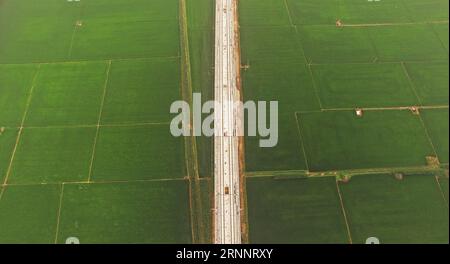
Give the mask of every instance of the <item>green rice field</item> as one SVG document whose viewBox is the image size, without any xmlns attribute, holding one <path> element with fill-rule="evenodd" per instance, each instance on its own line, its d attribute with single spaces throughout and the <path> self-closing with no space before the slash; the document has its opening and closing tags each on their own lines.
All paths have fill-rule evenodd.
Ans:
<svg viewBox="0 0 450 264">
<path fill-rule="evenodd" d="M 1 0 L 0 5 L 0 134 L 0 243 L 66 243 L 66 239 L 75 237 L 82 243 L 207 243 L 211 240 L 210 224 L 211 142 L 199 138 L 199 152 L 202 173 L 192 171 L 186 156 L 190 149 L 183 139 L 171 137 L 169 129 L 170 116 L 169 108 L 173 101 L 182 99 L 192 88 L 211 93 L 212 72 L 203 76 L 202 68 L 212 68 L 213 40 L 213 1 L 193 0 L 102 0 L 73 2 L 64 0 Z M 186 78 L 183 71 L 191 63 L 193 84 L 186 86 L 183 82 Z M 182 34 L 187 31 L 192 44 Z M 202 177 L 201 183 L 197 177 L 200 173 Z M 207 8 L 208 12 L 197 10 Z"/>
<path fill-rule="evenodd" d="M 175 138 L 170 133 L 170 105 L 177 100 L 191 101 L 193 92 L 201 93 L 203 101 L 214 99 L 214 40 L 215 0 L 0 0 L 0 243 L 65 243 L 76 237 L 80 243 L 211 243 L 213 238 L 214 158 L 213 139 L 206 137 Z M 448 169 L 449 165 L 449 0 L 238 0 L 242 93 L 244 101 L 279 101 L 279 142 L 274 148 L 259 148 L 259 137 L 245 137 L 243 151 L 245 186 L 243 193 L 244 243 L 363 244 L 371 236 L 383 243 L 449 243 Z"/>
<path fill-rule="evenodd" d="M 247 213 L 250 243 L 364 243 L 368 237 L 378 237 L 381 243 L 448 243 L 448 121 L 449 105 L 448 0 L 413 1 L 399 0 L 386 1 L 348 0 L 239 0 L 242 63 L 246 65 L 242 72 L 244 100 L 279 100 L 279 144 L 273 149 L 260 149 L 257 138 L 246 137 L 245 161 L 247 181 Z M 363 115 L 357 116 L 355 109 L 362 109 Z M 396 175 L 405 175 L 403 180 L 396 180 Z M 338 19 L 344 26 L 335 26 Z"/>
<path fill-rule="evenodd" d="M 448 243 L 448 202 L 444 199 L 437 183 L 438 179 L 430 174 L 407 175 L 401 182 L 388 174 L 373 174 L 353 177 L 349 183 L 337 183 L 333 177 L 278 179 L 270 177 L 251 177 L 247 179 L 249 196 L 248 201 L 249 205 L 248 210 L 250 233 L 250 241 L 254 243 L 364 243 L 368 237 L 377 237 L 381 243 Z M 441 185 L 448 184 L 447 178 L 445 183 L 441 181 Z M 256 204 L 265 204 L 257 207 Z"/>
</svg>

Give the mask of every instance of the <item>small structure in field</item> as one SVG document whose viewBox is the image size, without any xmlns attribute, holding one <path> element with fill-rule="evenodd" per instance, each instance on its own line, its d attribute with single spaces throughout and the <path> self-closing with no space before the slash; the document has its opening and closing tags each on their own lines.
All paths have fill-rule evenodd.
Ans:
<svg viewBox="0 0 450 264">
<path fill-rule="evenodd" d="M 394 178 L 395 176 L 395 179 L 400 181 L 404 179 L 404 174 L 402 173 L 395 173 Z"/>
<path fill-rule="evenodd" d="M 439 157 L 433 156 L 426 156 L 426 161 L 428 166 L 434 167 L 438 167 L 440 166 L 440 162 L 438 158 Z"/>
<path fill-rule="evenodd" d="M 341 183 L 348 183 L 350 180 L 350 176 L 348 175 L 343 175 L 339 177 L 338 176 L 338 181 Z"/>
<path fill-rule="evenodd" d="M 415 115 L 419 115 L 420 113 L 420 111 L 418 107 L 414 106 L 413 105 L 410 109 L 411 112 Z"/>
<path fill-rule="evenodd" d="M 5 127 L 0 127 L 0 135 L 2 135 L 4 133 L 5 129 Z"/>
<path fill-rule="evenodd" d="M 81 27 L 83 24 L 84 23 L 80 20 L 78 20 L 77 22 L 76 20 L 76 25 L 77 27 Z"/>
<path fill-rule="evenodd" d="M 362 117 L 364 113 L 363 110 L 364 109 L 358 108 L 354 110 L 356 111 L 355 112 L 358 117 Z"/>
<path fill-rule="evenodd" d="M 343 27 L 344 25 L 342 21 L 340 20 L 342 19 L 337 19 L 336 22 L 336 27 Z"/>
</svg>

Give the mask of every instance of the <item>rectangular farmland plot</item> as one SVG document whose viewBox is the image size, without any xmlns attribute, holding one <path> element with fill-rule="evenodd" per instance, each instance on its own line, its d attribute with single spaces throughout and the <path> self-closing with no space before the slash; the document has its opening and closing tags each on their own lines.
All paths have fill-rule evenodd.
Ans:
<svg viewBox="0 0 450 264">
<path fill-rule="evenodd" d="M 303 26 L 299 27 L 299 35 L 305 51 L 305 55 L 309 63 L 331 63 L 366 62 L 373 62 L 377 56 L 374 48 L 369 38 L 365 28 L 338 28 L 334 26 Z"/>
<path fill-rule="evenodd" d="M 422 166 L 426 165 L 426 156 L 433 156 L 434 153 L 419 117 L 413 114 L 408 110 L 389 110 L 387 111 L 365 111 L 363 117 L 357 117 L 355 111 L 332 111 L 297 114 L 298 120 L 301 130 L 301 134 L 305 147 L 308 162 L 312 171 L 321 171 L 355 169 L 363 169 L 393 167 Z"/>
<path fill-rule="evenodd" d="M 274 180 L 268 176 L 259 178 L 247 178 L 248 207 L 249 229 L 250 243 L 298 243 L 302 244 L 331 243 L 348 243 L 346 227 L 340 204 L 334 177 L 329 177 L 312 179 Z"/>
<path fill-rule="evenodd" d="M 368 27 L 367 29 L 376 48 L 379 61 L 415 61 L 444 60 L 448 58 L 448 54 L 442 45 L 440 40 L 434 32 L 431 25 L 425 25 L 412 25 L 386 26 Z"/>
<path fill-rule="evenodd" d="M 279 113 L 291 113 L 295 111 L 320 110 L 320 106 L 311 76 L 307 65 L 300 63 L 270 63 L 266 60 L 261 61 L 253 61 L 248 69 L 242 71 L 245 101 L 249 100 L 258 101 L 278 101 L 279 105 Z"/>
<path fill-rule="evenodd" d="M 30 104 L 25 123 L 26 126 L 44 126 L 67 125 L 90 125 L 97 124 L 106 80 L 107 76 L 108 66 L 107 62 L 77 62 L 75 63 L 51 64 L 41 65 L 35 82 Z"/>
<path fill-rule="evenodd" d="M 254 137 L 247 136 L 245 139 L 245 147 L 246 171 L 250 172 L 261 171 L 294 170 L 306 170 L 307 168 L 303 151 L 302 150 L 302 143 L 300 139 L 294 112 L 289 113 L 287 111 L 282 117 L 280 114 L 278 137 L 278 142 L 276 146 L 272 148 L 261 148 L 259 144 L 262 138 L 258 136 Z"/>
<path fill-rule="evenodd" d="M 64 243 L 68 237 L 77 237 L 81 243 L 181 243 L 191 243 L 191 232 L 189 214 L 188 186 L 186 181 L 169 181 L 164 182 L 119 183 L 97 184 L 75 184 L 65 185 L 64 189 L 58 237 L 58 243 Z"/>
<path fill-rule="evenodd" d="M 37 70 L 37 65 L 0 65 L 0 126 L 18 126 L 21 124 L 30 92 Z"/>
<path fill-rule="evenodd" d="M 404 1 L 405 5 L 409 12 L 411 17 L 412 17 L 413 21 L 422 22 L 438 21 L 443 20 L 447 20 L 448 22 L 449 16 L 449 0 L 429 0 L 425 1 L 421 0 L 408 0 Z"/>
<path fill-rule="evenodd" d="M 143 126 L 131 126 L 127 127 L 123 126 L 101 127 L 96 148 L 93 170 L 92 181 L 119 181 L 142 180 L 169 179 L 181 178 L 185 177 L 183 139 L 181 138 L 176 138 L 171 135 L 169 125 L 147 125 Z"/>
<path fill-rule="evenodd" d="M 7 183 L 24 184 L 55 183 L 80 181 L 84 181 L 88 180 L 90 162 L 91 158 L 95 135 L 96 127 L 87 127 L 83 128 L 31 128 L 23 130 L 12 165 L 11 174 Z"/>
<path fill-rule="evenodd" d="M 240 14 L 239 15 L 240 25 L 245 27 L 248 26 L 285 26 L 290 25 L 290 20 L 287 8 L 284 0 L 240 0 L 238 9 Z"/>
<path fill-rule="evenodd" d="M 294 24 L 299 25 L 320 25 L 324 24 L 329 25 L 334 25 L 336 20 L 342 17 L 343 6 L 340 0 L 319 0 L 321 1 L 313 0 L 286 0 L 292 19 Z"/>
<path fill-rule="evenodd" d="M 212 30 L 214 26 L 215 20 L 215 1 L 205 0 L 190 0 L 186 2 L 186 8 L 188 23 L 188 28 L 193 29 L 193 28 L 197 29 L 199 28 Z"/>
<path fill-rule="evenodd" d="M 343 6 L 343 10 L 341 18 L 344 24 L 371 24 L 394 23 L 407 23 L 413 21 L 409 12 L 405 5 L 403 0 L 376 1 L 358 0 L 345 0 L 341 2 Z"/>
<path fill-rule="evenodd" d="M 242 27 L 240 31 L 242 54 L 242 58 L 241 60 L 243 64 L 247 64 L 257 60 L 265 60 L 266 62 L 273 63 L 279 62 L 304 63 L 305 60 L 301 44 L 297 35 L 294 27 L 285 26 L 281 27 Z"/>
<path fill-rule="evenodd" d="M 153 122 L 168 122 L 171 120 L 170 107 L 172 103 L 180 98 L 180 72 L 179 59 L 168 59 L 156 58 L 154 59 L 128 60 L 116 61 L 112 62 L 109 77 L 106 96 L 103 109 L 101 122 L 104 124 L 144 123 Z"/>
<path fill-rule="evenodd" d="M 444 200 L 433 175 L 407 175 L 400 181 L 395 179 L 393 175 L 365 175 L 352 177 L 349 183 L 339 185 L 342 194 L 354 243 L 363 244 L 370 237 L 377 237 L 382 244 L 395 243 L 448 243 L 449 236 L 448 223 L 449 219 L 448 208 Z"/>
<path fill-rule="evenodd" d="M 138 21 L 123 21 L 108 17 L 106 18 L 97 18 L 87 19 L 82 22 L 82 26 L 78 28 L 75 34 L 71 55 L 71 59 L 77 60 L 84 59 L 113 59 L 136 58 L 163 57 L 174 57 L 179 56 L 179 24 L 177 20 L 157 21 L 150 21 L 146 20 Z"/>
<path fill-rule="evenodd" d="M 78 17 L 80 13 L 80 4 L 56 0 L 42 0 L 38 1 L 30 0 L 4 0 L 0 9 L 0 63 L 15 63 L 46 62 L 61 61 L 67 59 L 68 54 L 71 43 L 72 34 Z"/>
<path fill-rule="evenodd" d="M 448 62 L 439 62 L 433 63 L 409 63 L 405 64 L 408 75 L 411 79 L 415 90 L 420 100 L 422 105 L 449 105 L 449 66 Z"/>
<path fill-rule="evenodd" d="M 441 163 L 447 163 L 448 165 L 449 159 L 449 108 L 445 109 L 431 109 L 421 110 L 421 115 L 430 137 L 432 142 Z"/>
<path fill-rule="evenodd" d="M 82 19 L 99 18 L 113 18 L 119 21 L 147 21 L 178 20 L 178 0 L 122 0 L 97 0 L 93 1 L 85 1 L 83 4 L 83 8 Z"/>
<path fill-rule="evenodd" d="M 61 185 L 36 185 L 32 186 L 7 186 L 0 201 L 0 244 L 15 243 L 24 243 L 31 244 L 35 243 L 42 244 L 51 244 L 55 241 Z"/>
<path fill-rule="evenodd" d="M 345 108 L 368 107 L 389 107 L 418 105 L 418 100 L 401 64 L 331 64 L 329 65 L 312 65 L 312 70 L 321 101 L 324 108 Z"/>
</svg>

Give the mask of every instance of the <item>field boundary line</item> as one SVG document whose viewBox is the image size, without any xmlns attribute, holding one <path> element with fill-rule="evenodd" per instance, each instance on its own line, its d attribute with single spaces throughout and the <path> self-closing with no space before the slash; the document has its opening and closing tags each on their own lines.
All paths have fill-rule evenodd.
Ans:
<svg viewBox="0 0 450 264">
<path fill-rule="evenodd" d="M 185 1 L 183 0 L 179 0 L 179 18 L 178 16 L 180 27 L 180 49 L 181 85 L 181 97 L 184 99 L 188 99 L 189 104 L 191 105 L 192 98 L 186 94 L 185 90 L 186 86 L 190 86 L 191 77 L 190 68 L 189 47 L 188 40 L 188 28 L 187 23 Z M 189 152 L 193 150 L 188 138 L 184 138 L 184 154 L 185 168 L 187 176 L 188 184 L 188 193 L 189 199 L 188 203 L 189 207 L 189 216 L 191 232 L 191 239 L 193 244 L 195 244 L 197 240 L 195 233 L 196 228 L 196 224 L 198 224 L 198 220 L 195 216 L 194 207 L 193 203 L 196 201 L 194 197 L 193 190 L 194 187 L 192 181 L 192 177 L 196 177 L 191 173 L 194 173 L 191 168 L 191 161 L 189 158 Z M 193 94 L 189 87 L 187 92 Z M 186 67 L 186 73 L 183 71 Z M 190 130 L 192 133 L 192 128 Z M 192 124 L 189 125 L 192 127 Z"/>
<path fill-rule="evenodd" d="M 5 187 L 10 186 L 14 187 L 33 186 L 37 186 L 58 185 L 63 184 L 67 185 L 82 184 L 112 184 L 143 183 L 160 182 L 181 181 L 185 181 L 188 179 L 185 177 L 181 178 L 172 178 L 150 179 L 144 180 L 146 179 L 138 180 L 123 180 L 93 181 L 89 182 L 85 181 L 79 181 L 57 182 L 35 183 L 12 183 L 4 185 Z"/>
<path fill-rule="evenodd" d="M 323 109 L 323 105 L 320 96 L 316 81 L 313 73 L 311 64 L 307 64 L 308 71 L 311 78 L 312 83 L 315 95 L 317 100 L 319 104 L 320 109 Z M 305 57 L 306 59 L 306 54 Z"/>
<path fill-rule="evenodd" d="M 201 188 L 199 182 L 198 161 L 196 141 L 194 134 L 192 122 L 190 126 L 191 137 L 184 137 L 186 170 L 188 176 L 190 192 L 189 198 L 190 200 L 190 212 L 192 235 L 192 243 L 203 243 L 205 236 L 203 218 L 203 206 L 201 194 Z M 179 18 L 180 47 L 181 87 L 181 97 L 185 100 L 192 106 L 192 96 L 193 92 L 192 85 L 192 78 L 190 52 L 188 22 L 187 13 L 186 0 L 179 0 Z M 193 119 L 191 115 L 191 123 Z"/>
<path fill-rule="evenodd" d="M 303 136 L 301 132 L 301 130 L 299 118 L 295 112 L 294 113 L 295 117 L 297 126 L 297 130 L 299 134 L 299 137 L 302 151 L 303 151 L 305 163 L 307 171 L 311 170 L 310 169 L 309 165 L 305 148 L 304 143 Z"/>
<path fill-rule="evenodd" d="M 445 203 L 448 209 L 449 207 L 449 202 L 445 196 L 438 176 L 435 176 L 435 179 L 438 186 L 440 192 Z"/>
<path fill-rule="evenodd" d="M 3 186 L 5 186 L 6 185 L 10 175 L 11 174 L 12 166 L 21 137 L 23 130 L 23 128 L 27 115 L 31 102 L 32 97 L 34 89 L 35 89 L 37 78 L 39 74 L 41 66 L 40 63 L 37 67 L 37 68 L 32 81 L 31 86 L 24 111 L 21 122 L 21 126 L 20 127 L 17 135 L 16 140 L 11 156 L 7 169 L 7 171 L 3 182 Z M 4 187 L 2 190 L 6 189 Z"/>
<path fill-rule="evenodd" d="M 302 51 L 304 59 L 304 63 L 308 65 L 310 65 L 312 64 L 312 60 L 308 57 L 307 57 L 305 49 L 302 41 L 300 37 L 300 32 L 299 34 L 298 27 L 296 26 L 294 26 L 294 28 L 296 35 L 296 39 L 300 46 L 301 51 Z"/>
<path fill-rule="evenodd" d="M 184 178 L 163 178 L 159 179 L 135 180 L 117 180 L 101 181 L 103 180 L 95 181 L 90 181 L 89 184 L 118 184 L 137 183 L 157 182 L 182 181 L 184 181 L 187 179 L 183 177 Z M 65 182 L 65 184 L 86 184 L 89 182 Z"/>
<path fill-rule="evenodd" d="M 329 177 L 335 177 L 340 174 L 353 175 L 378 174 L 395 173 L 393 172 L 403 171 L 407 173 L 431 173 L 444 170 L 442 168 L 424 165 L 422 166 L 396 167 L 383 167 L 375 168 L 353 169 L 318 171 L 292 170 L 270 171 L 254 171 L 246 172 L 245 176 L 248 178 L 267 177 L 280 177 L 289 176 L 295 174 L 303 175 L 308 178 Z M 445 166 L 445 163 L 440 164 Z"/>
<path fill-rule="evenodd" d="M 58 126 L 60 125 L 42 126 L 24 126 L 24 129 L 50 129 L 81 128 L 90 128 L 99 126 L 100 127 L 130 127 L 143 126 L 147 126 L 170 125 L 170 122 L 147 122 L 149 123 L 143 122 L 145 123 L 128 123 L 106 124 L 92 124 L 70 125 L 64 125 Z M 18 127 L 7 127 L 10 128 L 20 128 Z"/>
<path fill-rule="evenodd" d="M 279 170 L 277 171 L 248 171 L 245 173 L 245 177 L 249 178 L 256 177 L 270 177 L 283 176 L 295 174 L 303 174 L 305 175 L 309 172 L 306 170 Z"/>
<path fill-rule="evenodd" d="M 449 20 L 437 20 L 433 21 L 415 22 L 391 23 L 372 23 L 352 24 L 345 24 L 345 23 L 341 26 L 346 27 L 364 27 L 393 26 L 399 26 L 418 25 L 426 25 L 431 24 L 429 25 L 436 24 L 448 24 L 449 22 Z"/>
<path fill-rule="evenodd" d="M 353 24 L 349 24 L 343 23 L 343 27 L 369 27 L 394 26 L 398 26 L 419 25 L 423 25 L 444 24 L 448 24 L 450 20 L 437 20 L 433 21 L 414 22 L 392 23 L 369 23 Z M 329 23 L 331 24 L 294 24 L 294 26 L 303 27 L 335 27 L 337 26 L 333 23 L 334 24 Z M 259 25 L 253 24 L 255 25 L 246 25 L 243 27 L 248 28 L 267 28 L 286 27 L 286 25 Z"/>
<path fill-rule="evenodd" d="M 93 63 L 98 63 L 102 62 L 106 63 L 110 61 L 114 62 L 123 61 L 127 61 L 150 60 L 166 60 L 179 59 L 181 58 L 180 54 L 175 56 L 158 56 L 146 57 L 116 58 L 94 59 L 84 59 L 72 60 L 50 61 L 34 62 L 12 63 L 0 63 L 0 65 L 6 66 L 29 65 L 36 65 L 40 64 L 42 65 L 65 64 L 70 64 Z"/>
<path fill-rule="evenodd" d="M 70 59 L 72 55 L 73 47 L 76 34 L 78 30 L 79 24 L 78 26 L 78 21 L 80 21 L 83 17 L 84 9 L 85 7 L 84 2 L 82 2 L 80 8 L 77 18 L 76 22 L 75 20 L 74 28 L 72 32 L 71 40 L 68 53 L 68 58 Z"/>
<path fill-rule="evenodd" d="M 342 195 L 340 190 L 338 181 L 336 179 L 335 184 L 336 182 L 336 187 L 340 202 L 341 209 L 345 222 L 347 231 L 348 239 L 350 244 L 353 244 L 353 241 L 350 229 L 350 226 L 348 220 L 346 211 L 343 200 Z"/>
<path fill-rule="evenodd" d="M 413 173 L 415 172 L 419 173 L 434 172 L 441 170 L 442 169 L 430 166 L 424 165 L 422 166 L 397 167 L 389 167 L 369 168 L 359 169 L 337 170 L 320 171 L 314 172 L 310 172 L 308 176 L 310 177 L 325 176 L 323 175 L 335 176 L 338 174 L 358 175 L 365 174 L 373 174 L 392 173 L 398 171 L 404 171 Z"/>
<path fill-rule="evenodd" d="M 320 110 L 299 111 L 295 111 L 295 113 L 300 114 L 320 113 L 324 112 L 343 111 L 355 111 L 356 107 L 352 108 L 348 107 L 350 108 L 324 108 Z M 412 106 L 400 106 L 396 107 L 361 107 L 362 110 L 367 111 L 384 111 L 405 110 L 410 110 Z M 425 106 L 421 105 L 423 106 L 415 106 L 419 109 L 445 109 L 449 108 L 449 105 L 443 105 Z"/>
<path fill-rule="evenodd" d="M 420 97 L 417 91 L 414 83 L 408 71 L 404 62 L 401 62 L 401 65 L 404 73 L 407 78 L 411 88 L 415 95 L 420 105 L 423 105 L 422 99 Z"/>
<path fill-rule="evenodd" d="M 448 61 L 446 60 L 405 60 L 401 61 L 389 60 L 382 60 L 380 61 L 372 62 L 374 61 L 359 62 L 333 62 L 319 63 L 311 62 L 310 64 L 314 66 L 326 66 L 347 65 L 375 65 L 392 64 L 396 64 L 407 63 L 416 64 L 423 63 L 421 64 L 432 63 L 448 63 Z"/>
<path fill-rule="evenodd" d="M 60 219 L 62 207 L 63 196 L 64 192 L 64 183 L 61 183 L 61 190 L 59 200 L 59 205 L 57 215 L 56 232 L 55 237 L 54 244 L 57 244 L 59 235 Z"/>
<path fill-rule="evenodd" d="M 72 54 L 73 44 L 75 36 L 77 29 L 78 26 L 76 25 L 74 25 L 74 27 L 72 35 L 70 44 L 68 54 L 68 58 L 71 58 Z"/>
<path fill-rule="evenodd" d="M 434 153 L 434 154 L 439 161 L 439 157 L 435 146 L 432 140 L 427 127 L 423 119 L 421 114 L 419 112 L 419 119 L 423 127 L 425 134 Z"/>
<path fill-rule="evenodd" d="M 2 198 L 5 190 L 6 188 L 6 186 L 4 185 L 0 185 L 1 190 L 0 191 L 0 202 Z"/>
<path fill-rule="evenodd" d="M 109 61 L 108 63 L 104 85 L 102 98 L 99 111 L 96 134 L 95 133 L 94 141 L 92 149 L 92 153 L 90 162 L 88 178 L 88 183 L 92 182 L 91 181 L 93 170 L 93 165 L 95 157 L 96 147 L 98 139 L 100 129 L 100 125 L 103 111 L 104 104 L 107 92 L 107 87 L 108 85 L 111 68 L 112 61 Z"/>
<path fill-rule="evenodd" d="M 68 58 L 69 60 L 72 56 L 72 52 L 75 38 L 76 33 L 78 29 L 78 25 L 76 24 L 79 22 L 75 22 L 75 25 L 72 26 L 75 28 L 73 28 L 70 44 L 68 54 Z"/>
<path fill-rule="evenodd" d="M 120 123 L 114 124 L 101 124 L 98 126 L 103 127 L 127 127 L 146 126 L 157 126 L 170 125 L 171 122 L 144 122 L 142 123 L 128 123 L 118 124 Z"/>
<path fill-rule="evenodd" d="M 397 107 L 364 107 L 361 109 L 368 111 L 382 111 L 401 110 L 408 110 L 412 107 L 410 106 L 399 106 Z M 419 109 L 442 109 L 449 108 L 449 105 L 439 105 L 429 106 L 425 106 L 421 105 L 423 106 L 418 106 Z M 344 111 L 353 110 L 356 108 L 326 108 L 322 110 L 325 111 Z"/>
<path fill-rule="evenodd" d="M 289 21 L 291 26 L 295 27 L 295 24 L 294 26 L 293 21 L 292 19 L 290 10 L 289 6 L 287 2 L 287 0 L 283 0 L 284 2 L 285 7 L 288 15 Z"/>
</svg>

